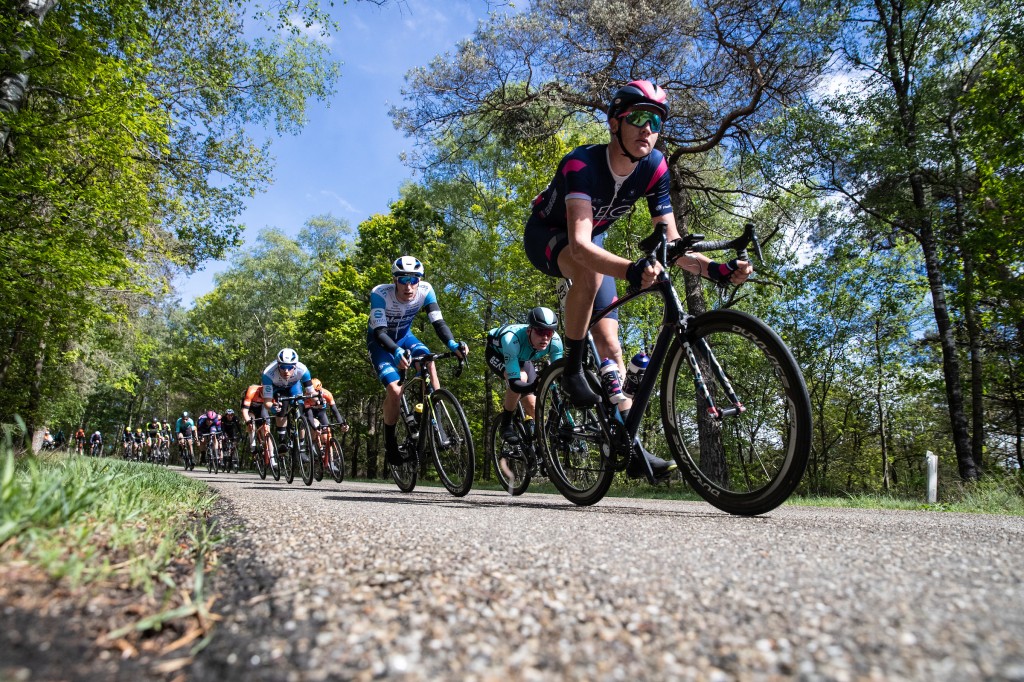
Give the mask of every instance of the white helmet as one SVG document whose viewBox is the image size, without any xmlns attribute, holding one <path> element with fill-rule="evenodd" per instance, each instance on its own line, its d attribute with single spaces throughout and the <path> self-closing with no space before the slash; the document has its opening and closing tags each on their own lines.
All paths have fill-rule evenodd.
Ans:
<svg viewBox="0 0 1024 682">
<path fill-rule="evenodd" d="M 296 350 L 289 348 L 284 348 L 277 354 L 277 362 L 281 364 L 294 364 L 298 363 L 298 356 Z"/>
<path fill-rule="evenodd" d="M 392 268 L 392 274 L 394 277 L 405 276 L 413 276 L 422 278 L 424 274 L 424 268 L 421 262 L 415 258 L 410 256 L 402 256 L 394 261 Z"/>
<path fill-rule="evenodd" d="M 101 436 L 100 431 L 96 430 L 93 435 L 96 436 Z"/>
</svg>

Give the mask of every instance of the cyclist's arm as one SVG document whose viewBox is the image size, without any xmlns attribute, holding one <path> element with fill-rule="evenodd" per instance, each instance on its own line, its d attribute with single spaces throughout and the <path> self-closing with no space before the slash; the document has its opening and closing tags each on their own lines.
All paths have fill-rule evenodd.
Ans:
<svg viewBox="0 0 1024 682">
<path fill-rule="evenodd" d="M 568 239 L 566 251 L 575 264 L 581 267 L 620 279 L 625 279 L 627 269 L 631 262 L 612 253 L 593 243 L 593 209 L 590 198 L 567 198 L 566 204 Z"/>
<path fill-rule="evenodd" d="M 441 341 L 448 345 L 450 341 L 454 341 L 454 336 L 444 319 L 439 306 L 435 300 L 430 300 L 423 308 L 434 328 L 435 332 Z"/>
<path fill-rule="evenodd" d="M 376 327 L 373 331 L 373 337 L 381 347 L 393 354 L 398 349 L 398 345 L 395 341 L 391 339 L 387 332 L 387 327 Z"/>
</svg>

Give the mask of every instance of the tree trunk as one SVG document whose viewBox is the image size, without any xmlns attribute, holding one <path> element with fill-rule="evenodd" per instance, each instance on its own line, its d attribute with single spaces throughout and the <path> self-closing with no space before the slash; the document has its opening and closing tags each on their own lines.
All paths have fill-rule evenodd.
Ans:
<svg viewBox="0 0 1024 682">
<path fill-rule="evenodd" d="M 924 254 L 930 292 L 942 351 L 943 370 L 954 445 L 960 477 L 966 481 L 976 480 L 978 475 L 975 463 L 973 459 L 961 385 L 960 365 L 943 287 L 943 279 L 938 258 L 936 241 L 931 220 L 925 217 L 920 224 L 919 240 Z M 923 184 L 920 175 L 915 174 L 910 177 L 916 203 L 919 194 L 922 208 L 924 204 Z"/>
<path fill-rule="evenodd" d="M 24 100 L 28 85 L 28 76 L 24 73 L 5 73 L 0 75 L 0 112 L 8 118 L 17 113 Z M 57 0 L 24 0 L 18 9 L 21 14 L 25 16 L 22 24 L 27 27 L 31 21 L 41 23 L 47 12 L 56 4 Z M 6 126 L 0 126 L 0 158 L 10 152 L 10 128 Z M 22 61 L 27 61 L 33 54 L 31 50 L 12 45 L 4 48 L 8 52 L 17 51 Z"/>
<path fill-rule="evenodd" d="M 878 412 L 882 470 L 882 487 L 885 492 L 889 492 L 890 488 L 888 440 L 886 414 L 884 402 L 883 383 L 883 354 L 881 348 L 881 320 L 875 319 L 875 349 L 877 366 L 876 377 L 876 407 Z"/>
<path fill-rule="evenodd" d="M 986 439 L 984 393 L 983 348 L 975 293 L 974 252 L 968 245 L 965 211 L 963 160 L 959 145 L 958 128 L 951 114 L 947 122 L 947 130 L 953 145 L 954 176 L 953 189 L 955 211 L 954 216 L 954 226 L 957 246 L 962 260 L 963 280 L 962 307 L 964 312 L 968 337 L 970 357 L 971 412 L 972 418 L 971 441 L 971 454 L 977 470 L 983 471 L 984 444 Z"/>
</svg>

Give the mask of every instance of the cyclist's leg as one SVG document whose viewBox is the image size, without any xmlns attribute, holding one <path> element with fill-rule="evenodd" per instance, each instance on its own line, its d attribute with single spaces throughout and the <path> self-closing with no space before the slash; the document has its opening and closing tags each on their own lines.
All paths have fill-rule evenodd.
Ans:
<svg viewBox="0 0 1024 682">
<path fill-rule="evenodd" d="M 401 374 L 394 363 L 394 354 L 390 353 L 374 340 L 370 339 L 367 345 L 372 364 L 376 368 L 379 380 L 385 388 L 385 395 L 383 403 L 383 418 L 385 442 L 385 453 L 389 464 L 396 465 L 400 464 L 400 460 L 396 432 L 396 426 L 399 416 L 400 410 L 401 386 L 399 382 Z M 399 341 L 399 346 L 404 347 Z"/>
<path fill-rule="evenodd" d="M 557 257 L 559 275 L 572 279 L 573 283 L 566 296 L 565 314 L 563 322 L 565 331 L 564 343 L 566 354 L 566 367 L 562 380 L 565 392 L 573 402 L 581 405 L 593 405 L 599 402 L 599 397 L 592 389 L 584 376 L 582 365 L 585 354 L 585 342 L 587 327 L 595 304 L 595 300 L 605 280 L 605 276 L 575 262 L 569 254 L 568 250 L 563 249 Z M 614 287 L 614 280 L 610 278 Z"/>
</svg>

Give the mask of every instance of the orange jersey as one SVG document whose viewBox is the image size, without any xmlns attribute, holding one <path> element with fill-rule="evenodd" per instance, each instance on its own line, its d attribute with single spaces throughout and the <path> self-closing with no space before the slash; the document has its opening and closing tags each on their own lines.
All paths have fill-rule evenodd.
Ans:
<svg viewBox="0 0 1024 682">
<path fill-rule="evenodd" d="M 335 405 L 335 401 L 330 391 L 322 388 L 320 391 L 326 406 L 331 406 Z M 308 409 L 319 406 L 317 397 L 315 395 L 312 397 L 307 397 L 304 402 L 304 406 Z"/>
<path fill-rule="evenodd" d="M 247 389 L 243 397 L 242 406 L 248 408 L 254 405 L 262 405 L 263 401 L 263 386 L 260 384 L 256 385 L 250 385 Z"/>
</svg>

